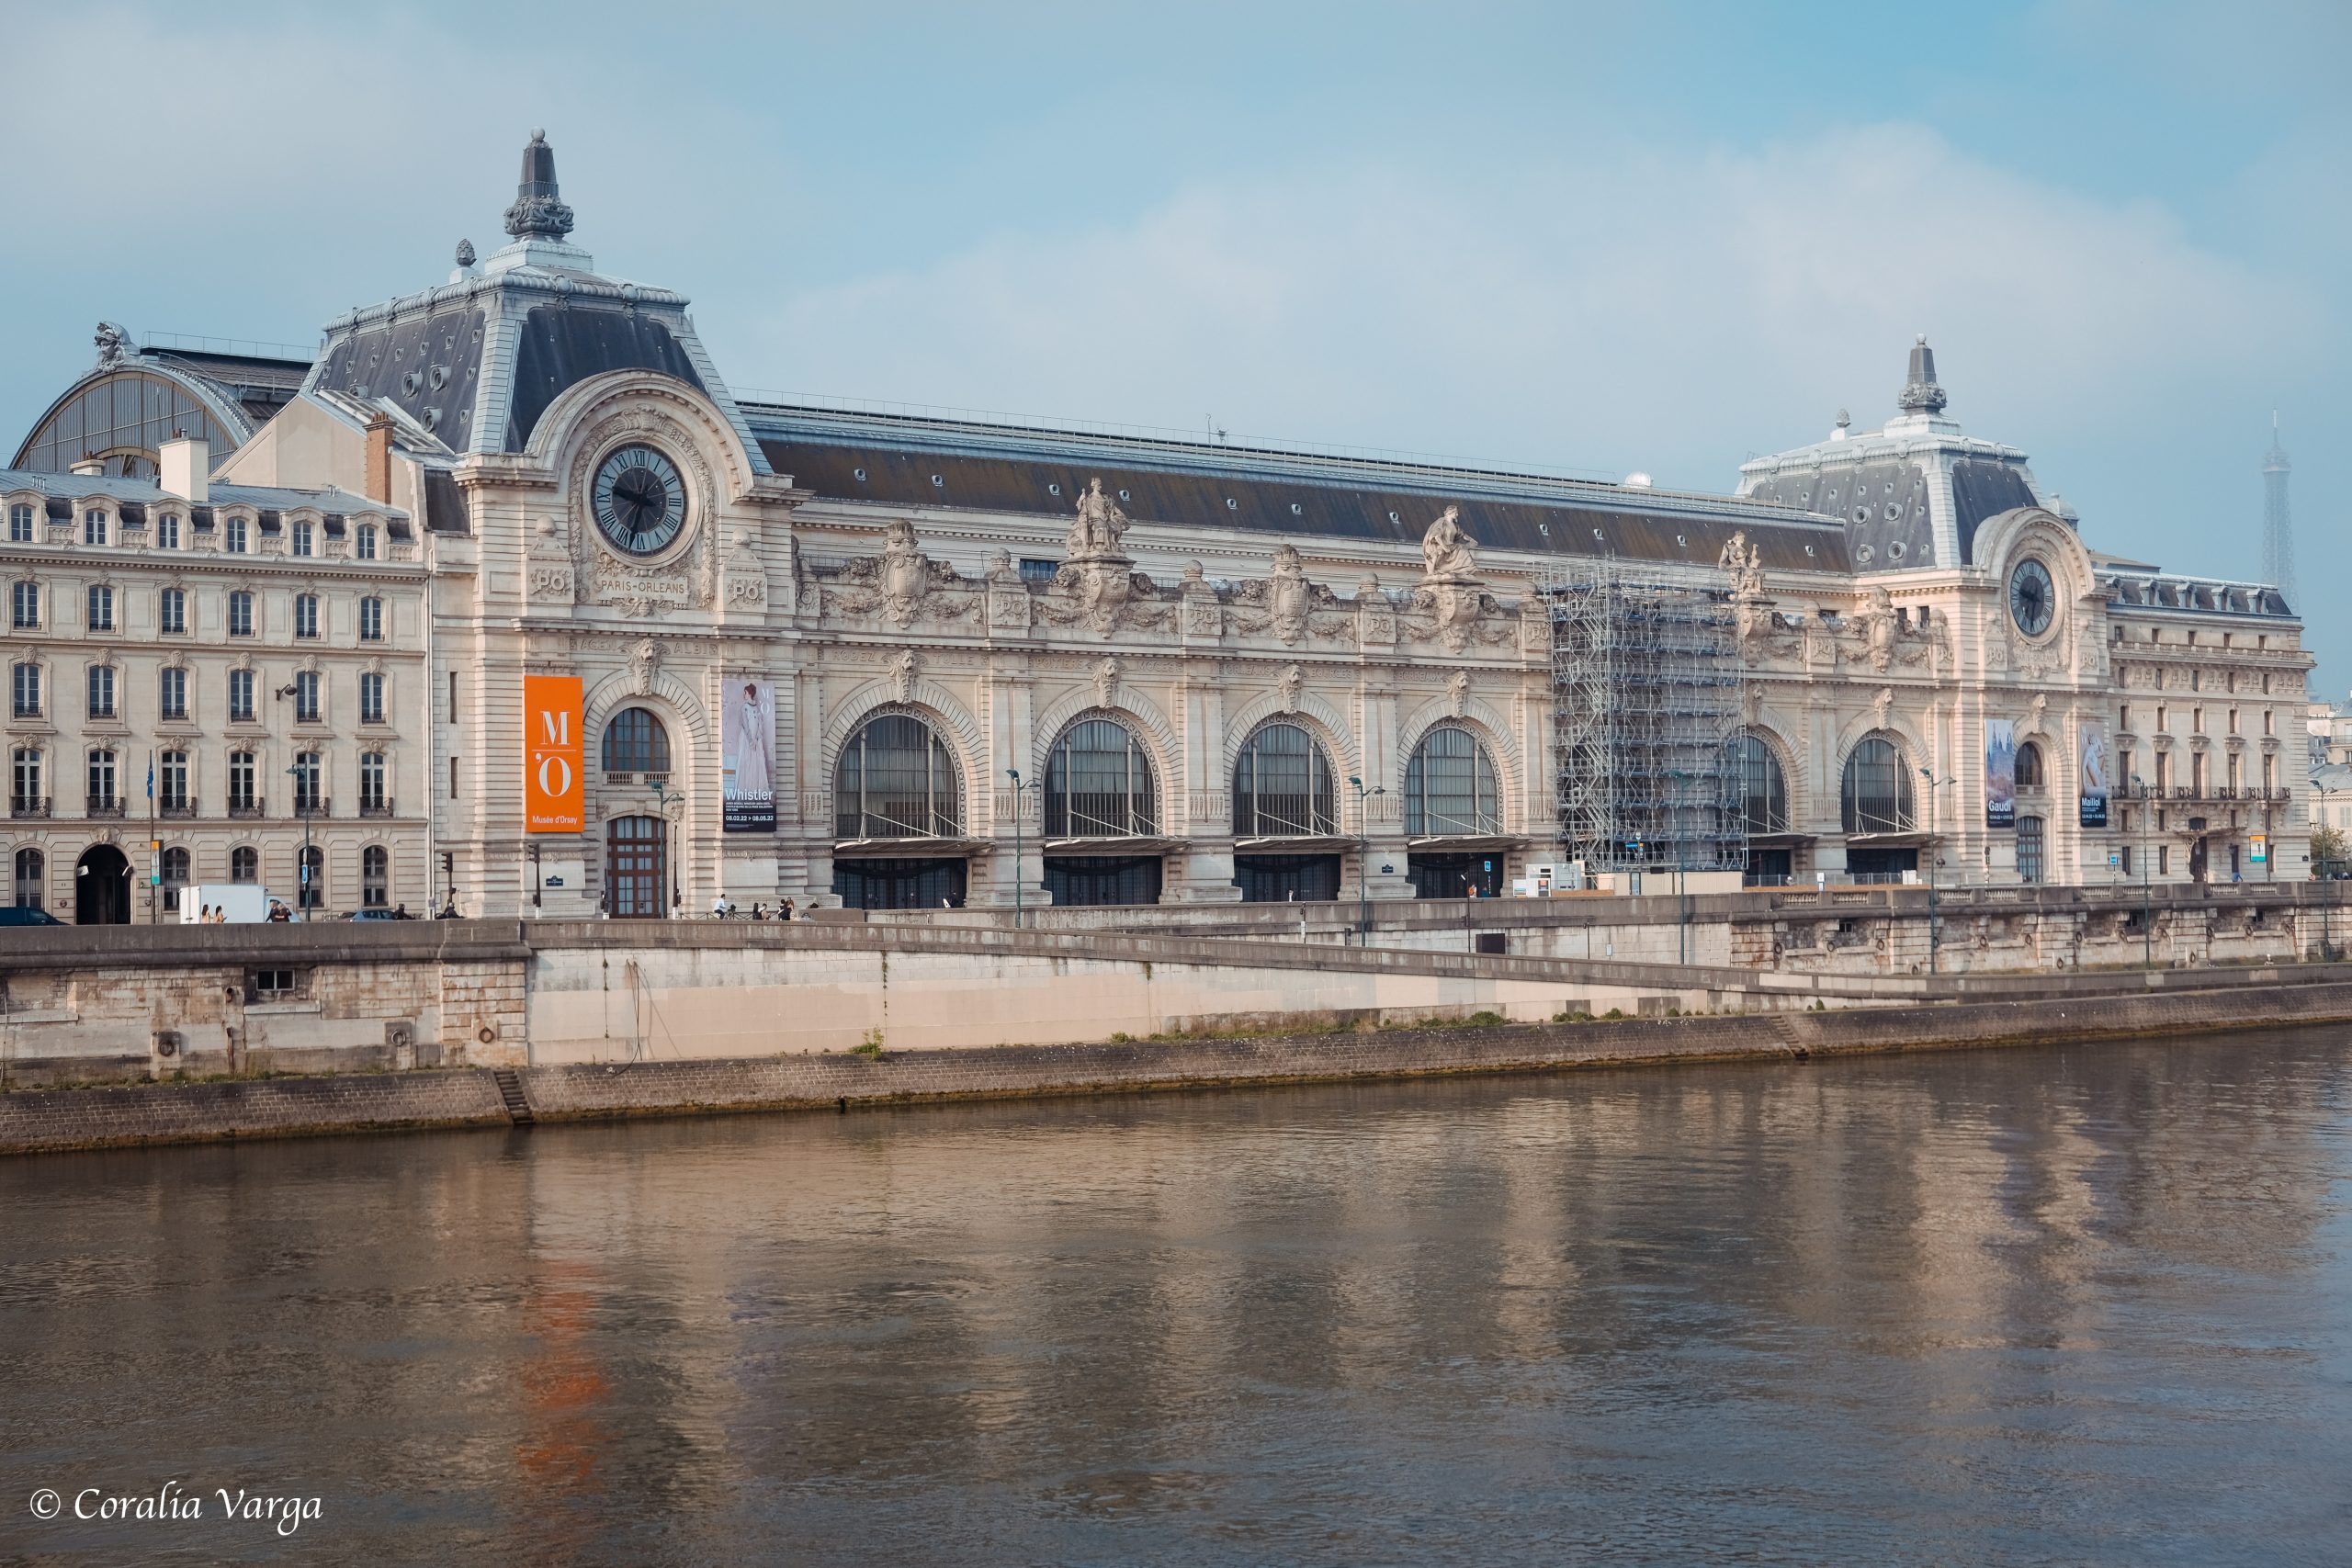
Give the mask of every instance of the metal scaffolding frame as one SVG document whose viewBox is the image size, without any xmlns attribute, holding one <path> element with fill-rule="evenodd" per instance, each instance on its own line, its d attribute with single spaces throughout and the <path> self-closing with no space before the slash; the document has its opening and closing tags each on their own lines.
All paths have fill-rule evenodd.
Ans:
<svg viewBox="0 0 2352 1568">
<path fill-rule="evenodd" d="M 1549 607 L 1553 628 L 1554 761 L 1560 827 L 1566 853 L 1592 871 L 1668 869 L 1721 871 L 1744 869 L 1747 848 L 1742 786 L 1732 747 L 1743 716 L 1744 676 L 1736 619 L 1727 578 L 1696 571 L 1681 581 L 1635 572 L 1616 562 L 1559 563 L 1540 577 L 1536 590 Z"/>
</svg>

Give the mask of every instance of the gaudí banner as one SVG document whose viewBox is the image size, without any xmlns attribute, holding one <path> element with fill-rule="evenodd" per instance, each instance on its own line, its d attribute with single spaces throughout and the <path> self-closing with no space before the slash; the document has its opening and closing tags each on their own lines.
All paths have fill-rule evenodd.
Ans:
<svg viewBox="0 0 2352 1568">
<path fill-rule="evenodd" d="M 775 748 L 775 692 L 772 682 L 757 681 L 729 686 L 725 705 L 723 829 L 725 832 L 773 832 L 775 828 L 774 764 Z"/>
<path fill-rule="evenodd" d="M 2080 757 L 2079 825 L 2084 828 L 2106 828 L 2109 822 L 2108 807 L 2110 770 L 2107 728 L 2102 720 L 2089 720 L 2083 723 Z"/>
<path fill-rule="evenodd" d="M 2013 719 L 1987 719 L 1985 725 L 1984 771 L 1986 807 L 1986 824 L 1989 829 L 2013 829 L 2015 822 L 2015 772 L 2016 751 Z"/>
</svg>

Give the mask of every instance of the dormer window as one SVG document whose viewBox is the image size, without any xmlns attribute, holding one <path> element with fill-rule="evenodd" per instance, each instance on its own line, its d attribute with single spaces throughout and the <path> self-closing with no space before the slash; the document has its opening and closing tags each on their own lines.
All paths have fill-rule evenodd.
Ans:
<svg viewBox="0 0 2352 1568">
<path fill-rule="evenodd" d="M 307 520 L 298 520 L 292 525 L 290 554 L 297 557 L 311 557 L 314 553 L 314 525 Z"/>
<path fill-rule="evenodd" d="M 374 524 L 360 524 L 356 532 L 355 556 L 356 559 L 370 560 L 378 559 L 378 529 Z"/>
<path fill-rule="evenodd" d="M 10 506 L 8 519 L 8 540 L 12 543 L 35 543 L 35 508 L 28 503 L 17 502 Z"/>
<path fill-rule="evenodd" d="M 227 553 L 243 554 L 248 552 L 248 520 L 242 515 L 231 514 L 223 520 L 223 550 Z"/>
<path fill-rule="evenodd" d="M 156 523 L 155 547 L 163 549 L 177 549 L 181 547 L 181 517 L 175 513 L 166 513 L 160 515 Z"/>
<path fill-rule="evenodd" d="M 93 508 L 85 511 L 84 518 L 85 546 L 104 546 L 108 543 L 109 528 L 108 513 L 104 509 Z"/>
</svg>

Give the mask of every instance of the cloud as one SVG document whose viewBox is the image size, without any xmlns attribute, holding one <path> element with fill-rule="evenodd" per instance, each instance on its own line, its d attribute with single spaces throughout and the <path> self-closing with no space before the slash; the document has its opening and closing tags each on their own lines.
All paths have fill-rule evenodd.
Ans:
<svg viewBox="0 0 2352 1568">
<path fill-rule="evenodd" d="M 2159 206 L 2093 200 L 1971 159 L 1917 126 L 1843 129 L 1753 152 L 1666 152 L 1636 144 L 1584 147 L 1464 179 L 1395 163 L 1186 188 L 1125 224 L 1000 234 L 938 260 L 793 296 L 731 354 L 740 378 L 801 389 L 1198 428 L 1208 412 L 1235 432 L 1604 468 L 1648 467 L 1686 483 L 1724 485 L 1742 453 L 1819 435 L 1840 403 L 1868 425 L 1890 408 L 1913 333 L 1932 333 L 1959 412 L 1987 433 L 2120 425 L 2147 416 L 2188 384 L 2311 356 L 2321 300 L 2192 244 Z"/>
</svg>

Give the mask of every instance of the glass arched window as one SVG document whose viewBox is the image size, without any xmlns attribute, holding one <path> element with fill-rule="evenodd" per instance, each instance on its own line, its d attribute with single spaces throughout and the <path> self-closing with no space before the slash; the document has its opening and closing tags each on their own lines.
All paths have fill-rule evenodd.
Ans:
<svg viewBox="0 0 2352 1568">
<path fill-rule="evenodd" d="M 835 773 L 836 838 L 844 840 L 962 836 L 960 784 L 952 753 L 927 723 L 911 715 L 888 714 L 868 720 L 843 747 Z"/>
<path fill-rule="evenodd" d="M 1740 784 L 1745 829 L 1751 834 L 1786 832 L 1788 828 L 1787 789 L 1784 773 L 1770 745 L 1757 735 L 1740 735 L 1732 741 L 1734 766 Z"/>
<path fill-rule="evenodd" d="M 671 772 L 671 756 L 665 728 L 657 716 L 646 709 L 632 707 L 615 714 L 605 727 L 602 746 L 602 766 L 606 773 L 665 775 Z"/>
<path fill-rule="evenodd" d="M 2015 760 L 2014 783 L 2018 789 L 2040 789 L 2046 786 L 2043 753 L 2038 742 L 2025 741 L 2018 747 Z"/>
<path fill-rule="evenodd" d="M 242 885 L 256 884 L 259 880 L 259 855 L 256 847 L 242 846 L 232 850 L 230 859 L 231 882 Z"/>
<path fill-rule="evenodd" d="M 322 847 L 314 845 L 303 851 L 299 857 L 300 890 L 300 900 L 302 908 L 312 909 L 322 908 L 324 900 L 324 852 Z"/>
<path fill-rule="evenodd" d="M 1050 753 L 1045 777 L 1045 832 L 1050 837 L 1091 838 L 1157 834 L 1156 788 L 1148 760 L 1140 741 L 1121 724 L 1108 719 L 1090 719 L 1067 731 Z"/>
<path fill-rule="evenodd" d="M 371 845 L 362 849 L 362 903 L 365 908 L 379 908 L 389 907 L 389 852 L 384 846 Z"/>
<path fill-rule="evenodd" d="M 1846 760 L 1841 786 L 1841 827 L 1846 834 L 1909 831 L 1915 825 L 1913 788 L 1909 770 L 1898 747 L 1888 738 L 1872 735 L 1860 741 Z"/>
<path fill-rule="evenodd" d="M 1404 827 L 1408 836 L 1493 835 L 1501 832 L 1497 773 L 1485 749 L 1468 730 L 1447 724 L 1426 733 L 1408 761 L 1404 780 Z"/>
<path fill-rule="evenodd" d="M 1303 728 L 1276 722 L 1261 728 L 1245 743 L 1236 765 L 1233 795 L 1235 834 L 1241 837 L 1328 837 L 1339 834 L 1333 770 L 1322 750 Z"/>
<path fill-rule="evenodd" d="M 177 911 L 179 908 L 179 892 L 190 880 L 190 852 L 181 846 L 164 850 L 161 859 L 161 881 L 164 911 Z"/>
<path fill-rule="evenodd" d="M 45 906 L 45 860 L 39 849 L 19 849 L 15 857 L 14 903 L 19 907 L 40 909 Z"/>
</svg>

